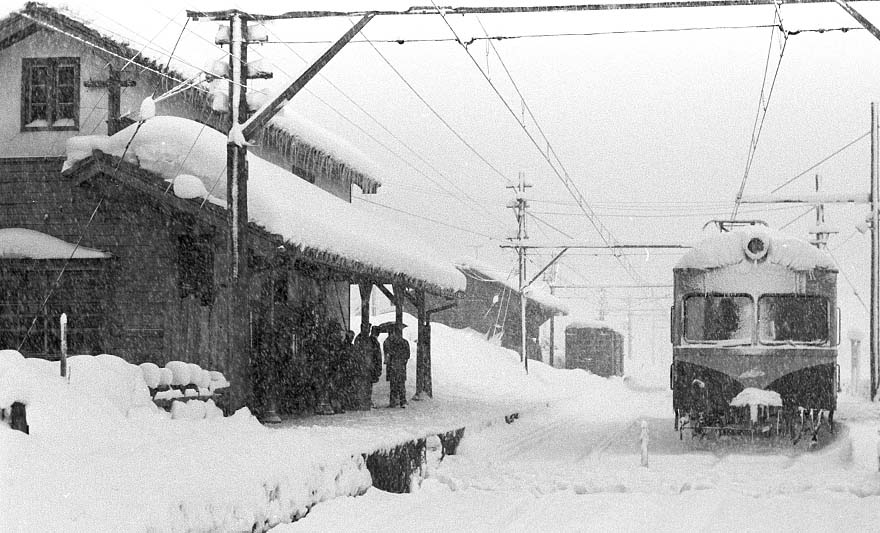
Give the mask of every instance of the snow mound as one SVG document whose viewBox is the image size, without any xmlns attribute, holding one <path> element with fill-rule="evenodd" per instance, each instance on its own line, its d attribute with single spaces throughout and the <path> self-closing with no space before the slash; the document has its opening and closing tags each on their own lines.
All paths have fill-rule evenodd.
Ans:
<svg viewBox="0 0 880 533">
<path fill-rule="evenodd" d="M 172 180 L 173 191 L 176 196 L 183 199 L 205 198 L 208 197 L 208 192 L 202 180 L 194 176 L 187 174 L 181 174 Z"/>
<path fill-rule="evenodd" d="M 753 388 L 749 387 L 740 392 L 738 395 L 731 400 L 730 405 L 734 407 L 739 407 L 760 405 L 780 407 L 782 406 L 781 396 L 775 391 Z"/>
<path fill-rule="evenodd" d="M 159 386 L 161 373 L 160 368 L 155 364 L 150 362 L 146 362 L 139 365 L 146 385 L 150 388 L 155 388 Z"/>
<path fill-rule="evenodd" d="M 170 385 L 181 386 L 185 386 L 191 384 L 191 368 L 189 364 L 181 361 L 169 361 L 164 367 L 172 371 L 173 377 Z"/>
</svg>

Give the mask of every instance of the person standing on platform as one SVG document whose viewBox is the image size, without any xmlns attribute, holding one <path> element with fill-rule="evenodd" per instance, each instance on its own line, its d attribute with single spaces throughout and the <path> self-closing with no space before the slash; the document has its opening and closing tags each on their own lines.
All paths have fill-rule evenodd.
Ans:
<svg viewBox="0 0 880 533">
<path fill-rule="evenodd" d="M 370 335 L 371 328 L 369 323 L 365 323 L 361 328 L 360 332 L 354 340 L 353 350 L 355 363 L 352 365 L 354 382 L 353 389 L 355 397 L 354 402 L 354 408 L 360 410 L 369 410 L 372 406 L 372 384 L 379 380 L 375 373 L 375 352 L 378 352 L 379 364 L 379 371 L 381 375 L 381 348 L 377 340 Z"/>
<path fill-rule="evenodd" d="M 388 336 L 383 345 L 384 351 L 388 361 L 386 370 L 389 376 L 390 390 L 389 407 L 403 407 L 407 404 L 405 387 L 406 377 L 406 365 L 411 353 L 409 343 L 402 337 L 402 328 L 407 326 L 401 323 L 395 323 L 391 328 Z"/>
</svg>

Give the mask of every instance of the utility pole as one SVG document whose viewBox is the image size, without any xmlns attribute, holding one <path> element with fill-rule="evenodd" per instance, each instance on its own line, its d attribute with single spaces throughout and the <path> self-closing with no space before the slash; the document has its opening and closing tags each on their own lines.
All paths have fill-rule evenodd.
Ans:
<svg viewBox="0 0 880 533">
<path fill-rule="evenodd" d="M 239 384 L 231 395 L 231 403 L 237 407 L 245 404 L 250 398 L 251 381 L 249 372 L 251 351 L 248 322 L 250 313 L 248 295 L 247 244 L 246 239 L 248 223 L 247 192 L 248 171 L 247 162 L 247 139 L 251 138 L 339 52 L 375 15 L 371 12 L 366 14 L 295 80 L 272 99 L 261 106 L 250 118 L 246 92 L 249 75 L 247 65 L 247 49 L 249 42 L 248 21 L 264 18 L 233 9 L 219 12 L 203 12 L 187 11 L 187 16 L 192 19 L 207 18 L 229 24 L 228 33 L 219 37 L 216 44 L 229 44 L 229 108 L 227 155 L 227 211 L 229 224 L 227 284 L 227 356 L 233 377 Z"/>
<path fill-rule="evenodd" d="M 627 358 L 631 365 L 633 360 L 632 357 L 633 351 L 632 347 L 633 343 L 633 307 L 632 298 L 628 296 L 627 301 Z"/>
<path fill-rule="evenodd" d="M 549 334 L 549 358 L 548 362 L 551 367 L 554 367 L 555 351 L 555 315 L 551 315 L 550 319 Z M 551 295 L 555 295 L 555 284 L 558 271 L 558 263 L 556 263 L 544 274 L 544 281 L 548 284 Z"/>
<path fill-rule="evenodd" d="M 823 250 L 827 249 L 828 240 L 831 235 L 839 232 L 828 229 L 825 224 L 824 204 L 821 201 L 815 204 L 816 220 L 816 225 L 814 229 L 809 232 L 815 235 L 812 242 L 818 249 Z M 815 187 L 817 199 L 822 197 L 819 193 L 820 183 L 820 178 L 817 173 L 815 176 Z"/>
<path fill-rule="evenodd" d="M 555 351 L 555 315 L 551 315 L 550 320 L 549 333 L 550 337 L 549 342 L 549 366 L 554 367 Z M 551 283 L 550 287 L 550 291 L 551 295 L 554 295 L 554 289 Z"/>
<path fill-rule="evenodd" d="M 521 353 L 521 360 L 524 364 L 524 369 L 528 373 L 528 355 L 526 349 L 526 300 L 524 292 L 526 280 L 526 249 L 521 245 L 521 241 L 528 238 L 525 219 L 528 203 L 525 197 L 525 189 L 532 187 L 524 182 L 524 173 L 519 173 L 519 185 L 506 187 L 516 190 L 515 200 L 507 206 L 514 210 L 518 225 L 516 240 L 520 245 L 516 246 L 518 257 L 518 289 L 520 301 Z"/>
<path fill-rule="evenodd" d="M 121 130 L 121 123 L 120 119 L 121 111 L 121 87 L 132 87 L 136 85 L 135 80 L 123 80 L 120 75 L 121 71 L 115 69 L 112 64 L 108 64 L 108 80 L 87 80 L 82 84 L 88 88 L 107 88 L 107 134 L 111 136 Z"/>
<path fill-rule="evenodd" d="M 247 265 L 248 183 L 247 146 L 235 144 L 231 135 L 227 142 L 227 217 L 229 232 L 227 243 L 228 261 L 227 282 L 228 286 L 227 301 L 227 337 L 228 361 L 234 361 L 236 379 L 243 381 L 239 390 L 241 397 L 233 401 L 238 405 L 248 404 L 251 394 L 250 362 L 252 351 L 247 333 L 250 310 L 248 294 L 249 275 Z M 229 117 L 227 125 L 230 133 L 248 118 L 247 91 L 247 18 L 237 10 L 229 13 L 228 18 L 229 31 L 228 38 L 229 61 L 228 106 Z"/>
<path fill-rule="evenodd" d="M 880 199 L 880 187 L 878 187 L 878 143 L 878 126 L 877 103 L 871 102 L 871 166 L 870 170 L 871 184 L 869 196 L 871 240 L 871 266 L 870 283 L 871 287 L 870 302 L 870 371 L 871 375 L 870 384 L 871 402 L 876 397 L 878 388 L 878 355 L 880 355 L 880 335 L 878 335 L 878 316 L 880 316 L 880 288 L 878 284 L 880 280 L 880 261 L 878 261 L 878 251 L 880 251 L 880 231 L 878 231 L 878 208 L 877 204 Z"/>
</svg>

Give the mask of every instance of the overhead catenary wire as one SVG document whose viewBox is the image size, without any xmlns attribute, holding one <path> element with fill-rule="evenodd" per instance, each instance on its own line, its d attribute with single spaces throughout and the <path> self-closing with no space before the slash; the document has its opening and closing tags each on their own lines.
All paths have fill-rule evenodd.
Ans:
<svg viewBox="0 0 880 533">
<path fill-rule="evenodd" d="M 782 0 L 662 0 L 650 2 L 626 2 L 622 3 L 610 2 L 579 4 L 566 4 L 506 6 L 474 6 L 443 7 L 443 13 L 450 15 L 499 14 L 547 13 L 554 12 L 577 12 L 687 8 L 710 7 L 750 7 L 768 5 L 778 5 Z M 321 10 L 293 11 L 272 15 L 247 13 L 252 20 L 266 20 L 362 16 L 368 13 L 384 16 L 414 16 L 435 14 L 438 10 L 435 4 L 433 8 L 426 6 L 412 6 L 405 10 L 359 10 L 341 11 Z M 205 17 L 209 18 L 226 15 L 228 11 L 212 12 L 188 11 L 189 16 L 201 18 Z M 826 3 L 830 0 L 787 0 L 787 3 L 801 4 Z"/>
<path fill-rule="evenodd" d="M 523 96 L 493 43 L 489 41 L 491 45 L 521 100 L 523 106 L 537 126 L 547 147 L 547 153 L 528 130 L 507 101 L 473 56 L 467 46 L 463 43 L 445 15 L 432 0 L 432 4 L 444 22 L 480 73 L 524 132 L 572 196 L 578 203 L 580 207 L 603 241 L 609 245 L 613 244 L 616 240 L 612 233 L 599 221 L 573 181 L 541 128 L 527 104 Z M 636 281 L 641 282 L 641 277 L 635 269 L 622 257 L 619 261 L 627 273 Z M 550 157 L 551 153 L 558 164 L 554 164 Z"/>
<path fill-rule="evenodd" d="M 531 39 L 561 38 L 587 37 L 617 35 L 663 33 L 707 31 L 734 30 L 765 29 L 775 27 L 775 24 L 727 25 L 662 28 L 614 30 L 586 32 L 565 32 L 501 35 L 472 36 L 464 43 L 468 45 L 482 41 L 497 41 Z M 456 42 L 456 38 L 388 38 L 386 39 L 371 39 L 373 43 L 394 44 L 445 43 Z M 816 28 L 807 28 L 789 31 L 789 35 L 795 35 L 803 33 L 816 33 L 845 32 L 865 29 L 861 27 L 846 26 L 848 27 Z M 332 44 L 331 40 L 270 40 L 263 44 L 290 44 L 305 45 Z M 348 44 L 366 44 L 368 40 L 362 39 L 354 39 Z"/>
<path fill-rule="evenodd" d="M 749 176 L 765 121 L 784 55 L 788 40 L 788 35 L 783 26 L 780 8 L 779 4 L 775 4 L 774 21 L 778 26 L 774 26 L 771 30 L 766 61 L 762 78 L 762 84 L 759 96 L 758 106 L 752 131 L 746 163 L 731 215 L 731 219 L 736 219 L 743 195 Z M 769 89 L 767 91 L 767 76 L 774 43 L 774 39 L 777 29 L 783 37 L 782 44 L 776 66 Z"/>
</svg>

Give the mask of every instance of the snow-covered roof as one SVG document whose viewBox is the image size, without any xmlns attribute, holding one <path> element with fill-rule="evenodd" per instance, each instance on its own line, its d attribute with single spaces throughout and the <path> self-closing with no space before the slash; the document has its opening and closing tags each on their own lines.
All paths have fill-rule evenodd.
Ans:
<svg viewBox="0 0 880 533">
<path fill-rule="evenodd" d="M 465 290 L 466 280 L 450 261 L 443 261 L 435 250 L 394 222 L 363 210 L 311 184 L 294 174 L 249 153 L 248 212 L 250 220 L 305 251 L 325 252 L 377 268 L 391 274 L 401 274 L 450 291 Z M 64 169 L 68 171 L 76 162 L 87 159 L 95 149 L 119 157 L 125 152 L 125 159 L 174 182 L 180 175 L 186 186 L 173 189 L 187 200 L 200 191 L 215 205 L 226 207 L 226 155 L 227 137 L 209 127 L 181 117 L 157 116 L 142 123 L 140 128 L 133 124 L 111 137 L 101 136 L 72 137 L 68 142 Z M 193 186 L 192 176 L 201 179 L 203 189 Z"/>
<path fill-rule="evenodd" d="M 575 329 L 609 329 L 615 331 L 617 330 L 606 322 L 598 320 L 582 319 L 579 318 L 574 320 L 565 326 L 566 330 L 570 328 Z"/>
<path fill-rule="evenodd" d="M 111 254 L 98 250 L 76 245 L 46 234 L 34 230 L 23 228 L 0 228 L 0 259 L 103 259 L 110 258 Z"/>
<path fill-rule="evenodd" d="M 375 193 L 382 184 L 375 176 L 380 172 L 359 149 L 314 123 L 284 116 L 273 119 L 258 135 L 256 140 L 260 145 L 276 152 L 300 171 L 323 175 L 331 179 L 345 179 L 356 185 L 366 194 Z M 143 40 L 135 27 L 119 26 L 112 35 L 107 35 L 108 29 L 96 30 L 89 23 L 90 12 L 73 13 L 69 8 L 51 7 L 39 2 L 28 2 L 23 8 L 0 19 L 0 51 L 3 42 L 12 43 L 31 34 L 22 27 L 34 25 L 52 31 L 63 31 L 120 57 L 127 58 L 150 71 L 160 72 L 160 92 L 165 91 L 199 72 L 191 68 L 185 69 L 194 71 L 186 74 L 163 65 L 164 57 L 151 57 L 152 47 L 144 46 L 137 50 L 127 43 Z M 214 119 L 220 117 L 217 126 L 226 120 L 211 111 L 211 97 L 206 83 L 182 90 L 184 101 L 193 108 L 204 110 Z M 195 64 L 204 58 L 188 58 Z"/>
<path fill-rule="evenodd" d="M 815 247 L 803 240 L 777 232 L 756 228 L 749 228 L 744 230 L 721 233 L 703 240 L 681 258 L 675 268 L 680 269 L 695 269 L 706 270 L 734 265 L 745 261 L 762 260 L 796 270 L 802 271 L 816 269 L 836 271 L 836 266 L 830 254 Z M 763 240 L 765 257 L 751 257 L 747 248 L 750 241 L 755 238 Z"/>
<path fill-rule="evenodd" d="M 518 291 L 518 279 L 513 274 L 499 267 L 471 258 L 463 258 L 456 261 L 457 268 L 467 276 L 482 281 L 500 284 L 514 291 Z M 524 290 L 526 299 L 551 310 L 558 314 L 566 315 L 570 310 L 555 296 L 545 291 L 541 286 L 543 282 L 537 281 Z"/>
</svg>

